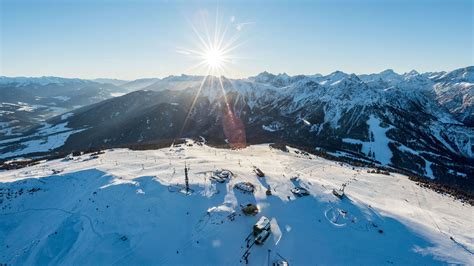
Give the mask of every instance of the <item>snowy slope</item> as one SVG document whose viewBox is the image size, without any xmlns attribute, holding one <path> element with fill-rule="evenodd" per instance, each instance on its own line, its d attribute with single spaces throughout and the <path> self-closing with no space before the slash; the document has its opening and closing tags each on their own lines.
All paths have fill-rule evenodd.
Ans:
<svg viewBox="0 0 474 266">
<path fill-rule="evenodd" d="M 73 130 L 67 127 L 67 123 L 64 123 L 53 125 L 47 123 L 43 123 L 43 125 L 37 130 L 35 134 L 25 137 L 19 137 L 0 141 L 0 143 L 4 148 L 0 154 L 0 159 L 24 156 L 29 154 L 46 152 L 50 152 L 64 145 L 64 144 L 71 135 L 83 131 L 84 129 Z M 65 117 L 73 113 L 67 113 L 62 116 Z"/>
<path fill-rule="evenodd" d="M 387 70 L 380 73 L 359 76 L 364 82 L 377 83 L 384 82 L 391 86 L 397 87 L 407 92 L 421 92 L 436 101 L 440 105 L 445 108 L 460 121 L 469 126 L 473 126 L 474 116 L 474 66 L 468 66 L 468 67 L 456 69 L 449 72 L 430 72 L 421 74 L 415 71 L 402 74 L 398 74 L 391 70 Z"/>
<path fill-rule="evenodd" d="M 195 145 L 145 151 L 116 150 L 107 152 L 92 160 L 88 154 L 72 160 L 56 160 L 17 170 L 0 172 L 0 263 L 17 265 L 60 264 L 64 265 L 79 264 L 165 264 L 169 265 L 184 264 L 239 265 L 246 248 L 246 238 L 251 232 L 253 224 L 263 215 L 272 220 L 272 234 L 263 246 L 252 246 L 249 258 L 250 265 L 264 265 L 277 259 L 279 254 L 288 260 L 290 265 L 341 264 L 379 265 L 384 264 L 420 265 L 453 263 L 474 264 L 473 207 L 420 187 L 400 174 L 383 175 L 369 174 L 365 168 L 354 168 L 309 155 L 304 155 L 293 149 L 288 153 L 272 149 L 263 144 L 240 150 L 225 150 Z M 219 168 L 230 169 L 235 175 L 227 182 L 221 184 L 210 181 L 208 172 Z M 183 169 L 185 160 L 190 168 L 190 184 L 194 192 L 191 196 L 180 193 L 178 184 L 184 184 Z M 241 216 L 239 204 L 257 203 L 261 212 L 254 217 Z M 250 181 L 257 187 L 254 194 L 244 194 L 233 188 L 234 183 Z M 310 190 L 311 196 L 298 198 L 289 191 L 295 184 Z M 330 193 L 333 188 L 340 188 L 343 183 L 347 183 L 345 199 L 339 200 Z M 255 164 L 267 174 L 265 178 L 257 178 L 251 171 Z M 300 176 L 299 181 L 289 181 L 292 176 Z M 268 197 L 265 192 L 269 187 L 273 195 Z M 53 170 L 62 172 L 54 175 Z"/>
<path fill-rule="evenodd" d="M 112 97 L 125 94 L 128 90 L 114 85 L 110 83 L 102 83 L 81 79 L 77 79 L 53 77 L 6 77 L 0 76 L 0 141 L 13 137 L 25 135 L 29 134 L 31 130 L 47 120 L 53 117 L 78 108 L 84 106 L 99 102 Z"/>
<path fill-rule="evenodd" d="M 211 143 L 225 145 L 231 138 L 229 132 L 238 132 L 225 127 L 230 111 L 240 128 L 242 143 L 284 142 L 309 149 L 322 148 L 330 152 L 351 153 L 360 159 L 411 172 L 466 191 L 474 191 L 474 128 L 467 123 L 472 115 L 472 89 L 474 68 L 468 67 L 448 72 L 419 74 L 416 70 L 400 75 L 389 69 L 378 74 L 362 75 L 349 74 L 337 71 L 325 76 L 319 75 L 312 76 L 263 73 L 246 79 L 228 79 L 224 77 L 179 75 L 161 79 L 139 80 L 144 89 L 87 106 L 48 120 L 49 124 L 58 125 L 67 122 L 70 130 L 79 130 L 54 146 L 42 149 L 43 155 L 53 152 L 62 153 L 86 149 L 128 147 L 132 144 L 154 143 L 182 137 L 205 137 Z M 0 159 L 8 160 L 16 156 L 26 156 L 35 150 L 23 148 L 31 146 L 26 137 L 20 142 L 0 143 Z M 17 124 L 4 123 L 1 130 L 13 138 Z M 34 129 L 27 133 L 35 134 Z"/>
</svg>

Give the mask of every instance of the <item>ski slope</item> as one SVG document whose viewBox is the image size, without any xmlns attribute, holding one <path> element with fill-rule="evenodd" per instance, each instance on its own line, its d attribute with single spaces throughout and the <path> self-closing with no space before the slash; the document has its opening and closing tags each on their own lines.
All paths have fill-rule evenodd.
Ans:
<svg viewBox="0 0 474 266">
<path fill-rule="evenodd" d="M 0 262 L 9 265 L 75 265 L 79 264 L 150 265 L 192 264 L 197 265 L 241 265 L 253 224 L 263 215 L 271 220 L 271 235 L 262 246 L 252 245 L 248 259 L 249 265 L 266 265 L 282 257 L 292 265 L 345 265 L 350 264 L 381 265 L 386 264 L 419 265 L 455 263 L 474 265 L 474 236 L 473 207 L 423 188 L 399 174 L 384 175 L 367 173 L 367 168 L 355 168 L 290 149 L 288 153 L 262 145 L 251 146 L 241 150 L 224 150 L 195 144 L 157 150 L 133 151 L 126 149 L 109 150 L 93 159 L 87 154 L 71 160 L 46 161 L 27 168 L 0 172 Z M 232 171 L 233 177 L 225 183 L 216 183 L 209 178 L 210 172 L 218 168 Z M 255 203 L 261 211 L 255 216 L 244 216 L 239 207 L 248 203 Z M 189 195 L 179 192 L 184 183 L 184 162 L 189 166 L 189 181 L 193 193 Z M 257 186 L 253 194 L 246 194 L 234 188 L 234 184 L 247 181 Z M 295 197 L 290 191 L 296 185 L 306 188 L 311 196 Z M 340 200 L 332 194 L 332 190 L 346 183 L 346 197 Z M 252 171 L 255 165 L 267 175 L 259 179 Z M 272 191 L 272 196 L 266 196 L 267 187 Z M 299 176 L 299 180 L 291 181 L 293 176 Z"/>
</svg>

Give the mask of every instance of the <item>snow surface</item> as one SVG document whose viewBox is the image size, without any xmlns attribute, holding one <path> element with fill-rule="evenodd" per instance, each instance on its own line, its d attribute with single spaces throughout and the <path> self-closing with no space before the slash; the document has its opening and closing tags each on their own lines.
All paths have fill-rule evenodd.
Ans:
<svg viewBox="0 0 474 266">
<path fill-rule="evenodd" d="M 390 140 L 385 133 L 392 127 L 390 126 L 386 128 L 380 126 L 380 120 L 371 114 L 368 121 L 369 129 L 369 133 L 373 133 L 374 140 L 366 142 L 359 140 L 347 138 L 344 138 L 343 141 L 348 143 L 355 144 L 362 144 L 362 152 L 367 155 L 371 154 L 375 154 L 374 158 L 383 164 L 388 165 L 390 164 L 393 155 L 388 145 Z"/>
<path fill-rule="evenodd" d="M 17 120 L 12 120 L 14 121 L 4 122 L 0 122 L 0 134 L 2 134 L 5 136 L 10 136 L 21 135 L 18 133 L 13 133 L 13 130 L 17 128 L 19 128 L 19 126 L 13 126 L 11 125 L 17 123 L 15 122 L 20 122 Z"/>
<path fill-rule="evenodd" d="M 269 132 L 273 132 L 280 131 L 284 129 L 284 125 L 281 123 L 277 121 L 274 121 L 267 125 L 262 125 L 262 129 Z"/>
<path fill-rule="evenodd" d="M 68 101 L 72 98 L 71 97 L 65 96 L 56 96 L 51 98 L 57 99 L 63 101 Z"/>
<path fill-rule="evenodd" d="M 78 129 L 74 130 L 67 127 L 67 122 L 64 123 L 53 125 L 46 123 L 32 135 L 28 137 L 22 137 L 0 141 L 0 148 L 11 148 L 13 150 L 0 154 L 0 159 L 30 154 L 31 153 L 51 151 L 64 145 L 70 135 L 83 131 L 84 129 Z M 18 144 L 13 142 L 24 140 Z M 30 137 L 34 137 L 35 138 L 29 141 Z"/>
<path fill-rule="evenodd" d="M 110 150 L 93 160 L 88 154 L 71 160 L 48 161 L 27 168 L 0 172 L 0 258 L 0 262 L 9 265 L 79 264 L 158 265 L 194 264 L 199 265 L 239 265 L 246 248 L 246 239 L 256 221 L 263 215 L 271 220 L 272 234 L 262 246 L 252 246 L 249 259 L 249 265 L 264 265 L 277 259 L 277 253 L 286 258 L 291 265 L 345 265 L 349 264 L 378 265 L 384 264 L 423 265 L 454 263 L 474 265 L 473 207 L 416 185 L 405 176 L 397 174 L 385 175 L 369 174 L 365 168 L 355 168 L 310 155 L 297 154 L 293 148 L 287 153 L 260 144 L 240 150 L 227 150 L 195 145 L 191 147 L 184 146 L 145 151 L 132 151 L 125 149 Z M 234 174 L 228 183 L 214 183 L 208 177 L 214 169 L 228 169 Z M 235 183 L 250 181 L 256 186 L 255 194 L 245 194 L 232 188 Z M 255 216 L 242 216 L 238 205 L 255 203 L 261 212 Z M 179 192 L 184 182 L 184 162 L 189 166 L 189 182 L 193 193 L 189 196 Z M 345 191 L 347 197 L 340 201 L 331 194 L 332 189 L 341 187 L 343 183 L 347 184 Z M 312 195 L 298 198 L 289 191 L 295 186 L 305 187 Z M 256 165 L 267 175 L 259 179 L 251 172 Z M 290 181 L 292 176 L 299 176 L 299 181 Z M 267 187 L 272 191 L 272 196 L 266 196 Z M 53 170 L 62 172 L 54 175 Z"/>
<path fill-rule="evenodd" d="M 61 120 L 65 120 L 73 116 L 75 114 L 71 112 L 68 113 L 62 114 L 61 116 Z"/>
<path fill-rule="evenodd" d="M 46 152 L 63 146 L 65 142 L 71 134 L 77 133 L 82 130 L 76 130 L 74 131 L 69 131 L 56 134 L 48 136 L 44 139 L 26 141 L 21 143 L 22 148 L 14 151 L 4 153 L 0 155 L 0 158 L 5 158 L 24 155 L 37 152 Z"/>
<path fill-rule="evenodd" d="M 124 95 L 127 93 L 116 92 L 114 92 L 110 94 L 112 97 L 119 97 Z"/>
</svg>

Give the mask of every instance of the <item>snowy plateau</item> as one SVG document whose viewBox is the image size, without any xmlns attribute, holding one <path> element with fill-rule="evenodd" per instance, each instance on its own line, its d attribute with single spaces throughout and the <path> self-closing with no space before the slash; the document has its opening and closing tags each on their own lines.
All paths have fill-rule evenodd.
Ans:
<svg viewBox="0 0 474 266">
<path fill-rule="evenodd" d="M 265 265 L 285 261 L 292 265 L 395 265 L 474 264 L 474 253 L 473 207 L 447 196 L 422 187 L 400 174 L 385 174 L 367 173 L 371 169 L 330 161 L 289 147 L 287 152 L 271 148 L 266 144 L 254 145 L 238 150 L 217 149 L 206 145 L 197 145 L 188 139 L 187 144 L 154 150 L 136 151 L 125 149 L 107 150 L 103 153 L 94 155 L 89 154 L 46 161 L 24 168 L 0 172 L 0 265 L 243 265 L 247 259 L 249 265 Z M 270 220 L 270 236 L 260 245 L 254 245 L 253 226 L 263 215 Z M 217 182 L 211 177 L 216 169 L 226 169 L 230 174 L 224 183 Z M 254 204 L 260 211 L 254 216 L 245 216 L 240 207 Z M 249 181 L 254 187 L 253 193 L 245 193 L 234 186 Z M 189 193 L 182 193 L 185 182 L 185 162 L 188 168 Z M 295 186 L 309 192 L 309 196 L 298 196 L 291 191 Z M 333 189 L 339 190 L 345 184 L 344 196 L 341 200 L 333 194 Z M 263 177 L 255 176 L 255 166 L 265 173 Z"/>
</svg>

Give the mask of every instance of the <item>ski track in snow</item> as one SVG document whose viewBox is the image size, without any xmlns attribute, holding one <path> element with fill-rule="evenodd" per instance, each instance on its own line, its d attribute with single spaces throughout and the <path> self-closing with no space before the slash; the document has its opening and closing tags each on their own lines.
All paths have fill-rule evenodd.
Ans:
<svg viewBox="0 0 474 266">
<path fill-rule="evenodd" d="M 380 162 L 385 165 L 389 165 L 391 161 L 393 155 L 388 145 L 390 140 L 385 133 L 391 128 L 391 126 L 384 128 L 380 126 L 380 120 L 371 114 L 368 121 L 369 129 L 369 133 L 373 133 L 373 141 L 363 141 L 354 139 L 346 138 L 342 140 L 347 143 L 358 144 L 362 144 L 362 152 L 367 155 L 374 152 L 375 156 L 374 158 Z"/>
<path fill-rule="evenodd" d="M 269 248 L 271 261 L 277 259 L 276 252 L 285 257 L 291 265 L 324 264 L 354 264 L 377 265 L 390 263 L 408 265 L 457 263 L 474 264 L 473 211 L 472 207 L 416 185 L 405 176 L 393 173 L 389 176 L 366 173 L 367 169 L 343 165 L 311 155 L 298 154 L 291 147 L 289 154 L 261 144 L 240 150 L 225 150 L 195 145 L 144 151 L 117 149 L 101 154 L 98 159 L 88 160 L 89 155 L 84 155 L 73 161 L 55 160 L 22 169 L 0 172 L 0 258 L 0 263 L 28 265 L 47 264 L 107 264 L 122 265 L 139 264 L 170 265 L 183 264 L 240 265 L 240 259 L 246 248 L 246 239 L 258 218 L 265 214 L 271 221 L 273 233 L 262 246 L 255 245 L 250 249 L 249 264 L 254 265 L 266 265 Z M 206 173 L 217 168 L 228 169 L 235 174 L 228 182 L 223 184 L 211 182 Z M 168 188 L 184 185 L 183 170 L 185 160 L 190 168 L 190 184 L 194 192 L 190 197 Z M 255 194 L 245 194 L 233 188 L 234 183 L 250 181 L 256 186 Z M 255 203 L 261 211 L 255 217 L 242 215 L 239 206 L 247 203 Z M 339 188 L 346 183 L 346 197 L 341 202 L 331 194 L 333 188 Z M 294 185 L 308 189 L 310 196 L 296 197 L 289 191 Z M 257 178 L 252 171 L 254 165 L 265 171 L 265 178 Z M 378 122 L 372 121 L 370 130 L 377 130 Z M 265 192 L 269 186 L 273 195 L 268 197 Z M 52 175 L 52 169 L 61 170 L 60 174 Z M 15 194 L 20 188 L 26 191 L 21 195 Z M 299 176 L 299 180 L 291 181 L 291 176 Z M 40 188 L 35 192 L 26 192 L 32 188 Z M 12 196 L 6 199 L 7 190 Z M 82 217 L 88 226 L 83 226 Z"/>
</svg>

